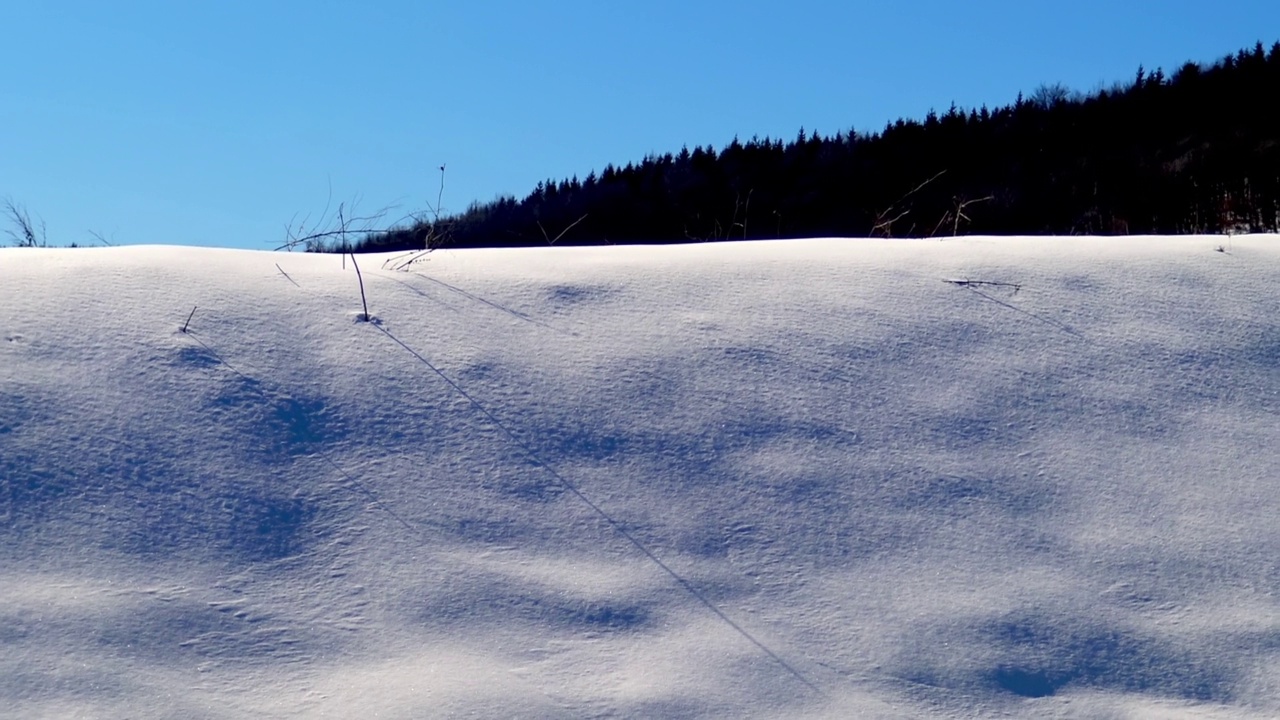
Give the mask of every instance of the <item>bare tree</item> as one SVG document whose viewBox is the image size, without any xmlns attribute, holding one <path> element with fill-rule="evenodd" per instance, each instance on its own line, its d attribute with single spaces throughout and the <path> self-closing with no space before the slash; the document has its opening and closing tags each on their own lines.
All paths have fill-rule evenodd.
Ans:
<svg viewBox="0 0 1280 720">
<path fill-rule="evenodd" d="M 1051 109 L 1072 100 L 1072 91 L 1062 83 L 1046 83 L 1038 86 L 1033 92 L 1029 100 L 1031 104 L 1035 105 L 1043 109 Z"/>
</svg>

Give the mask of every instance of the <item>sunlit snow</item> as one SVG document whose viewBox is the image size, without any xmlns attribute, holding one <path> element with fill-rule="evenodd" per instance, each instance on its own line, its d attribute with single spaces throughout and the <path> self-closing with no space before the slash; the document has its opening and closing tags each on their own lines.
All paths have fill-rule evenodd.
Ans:
<svg viewBox="0 0 1280 720">
<path fill-rule="evenodd" d="M 398 272 L 380 256 L 359 256 L 372 320 L 365 322 L 352 260 L 336 256 L 166 247 L 0 249 L 0 717 L 22 718 L 827 717 L 1275 718 L 1280 715 L 1280 244 L 1274 236 L 1219 238 L 973 238 L 940 240 L 825 240 L 673 246 L 436 251 Z"/>
</svg>

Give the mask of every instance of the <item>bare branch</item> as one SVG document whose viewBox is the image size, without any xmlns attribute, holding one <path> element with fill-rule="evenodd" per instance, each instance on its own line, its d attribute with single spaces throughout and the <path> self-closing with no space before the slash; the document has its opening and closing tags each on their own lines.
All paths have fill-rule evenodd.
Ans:
<svg viewBox="0 0 1280 720">
<path fill-rule="evenodd" d="M 436 205 L 432 210 L 435 216 L 438 221 L 440 212 L 442 212 L 442 199 L 445 182 L 445 173 L 446 165 L 442 164 L 439 168 L 441 173 L 441 178 Z"/>
<path fill-rule="evenodd" d="M 891 237 L 891 227 L 893 223 L 909 214 L 910 210 L 905 210 L 892 218 L 882 220 L 885 214 L 893 209 L 892 206 L 877 216 L 877 223 L 872 230 L 873 234 L 879 230 L 885 230 L 885 237 Z"/>
<path fill-rule="evenodd" d="M 181 332 L 185 334 L 188 330 L 189 324 L 197 309 L 197 306 L 193 306 L 193 308 L 191 312 L 181 328 Z"/>
<path fill-rule="evenodd" d="M 326 240 L 337 238 L 342 240 L 341 250 L 346 251 L 348 236 L 352 233 L 365 235 L 388 231 L 380 227 L 384 218 L 396 206 L 387 206 L 370 215 L 347 216 L 346 211 L 347 203 L 340 203 L 336 214 L 330 219 L 328 208 L 317 223 L 311 224 L 308 216 L 295 226 L 286 226 L 287 239 L 285 243 L 277 247 L 276 250 L 293 250 L 301 245 L 309 250 L 316 249 Z"/>
<path fill-rule="evenodd" d="M 47 247 L 46 227 L 42 218 L 37 225 L 31 219 L 26 207 L 15 204 L 11 198 L 5 198 L 3 212 L 7 217 L 12 227 L 6 231 L 18 247 Z"/>
<path fill-rule="evenodd" d="M 553 245 L 557 242 L 574 227 L 586 219 L 588 215 L 584 214 L 566 227 L 554 238 L 551 239 L 539 220 L 537 224 L 545 239 L 548 245 Z"/>
<path fill-rule="evenodd" d="M 883 231 L 886 238 L 891 236 L 892 224 L 908 214 L 909 210 L 903 211 L 891 219 L 887 217 L 896 210 L 897 206 L 945 174 L 947 170 L 943 169 L 932 177 L 919 184 L 877 215 L 872 231 L 873 236 L 877 231 Z"/>
<path fill-rule="evenodd" d="M 961 220 L 970 221 L 970 218 L 963 212 L 969 205 L 993 200 L 994 196 L 989 195 L 982 198 L 964 201 L 957 201 L 953 229 L 953 237 L 958 235 L 959 224 Z"/>
<path fill-rule="evenodd" d="M 1021 288 L 1021 284 L 993 281 L 973 280 L 965 279 L 943 279 L 944 282 L 962 287 L 1001 287 L 1012 288 L 1015 295 Z"/>
<path fill-rule="evenodd" d="M 422 250 L 411 251 L 409 260 L 401 262 L 403 255 L 383 261 L 383 269 L 393 263 L 398 271 L 421 259 L 423 255 L 444 243 L 448 235 L 446 222 L 442 220 L 445 165 L 440 165 L 441 178 L 435 206 L 427 201 L 428 212 L 408 212 L 393 222 L 387 223 L 384 218 L 398 205 L 388 205 L 372 215 L 357 215 L 348 213 L 361 201 L 358 195 L 349 203 L 340 203 L 336 214 L 330 215 L 328 201 L 325 210 L 318 221 L 312 223 L 308 215 L 300 222 L 295 222 L 297 215 L 286 226 L 286 241 L 275 250 L 291 250 L 301 246 L 310 251 L 337 250 L 343 254 L 345 268 L 345 256 L 353 250 L 351 235 L 363 235 L 366 242 L 370 236 L 405 233 L 413 237 L 425 231 Z"/>
<path fill-rule="evenodd" d="M 951 211 L 946 211 L 942 216 L 929 234 L 929 237 L 937 237 L 939 229 L 950 219 L 952 215 Z"/>
<path fill-rule="evenodd" d="M 365 290 L 361 273 L 357 263 L 355 253 L 348 252 L 351 257 L 352 263 L 357 275 L 362 299 L 363 313 L 360 317 L 361 320 L 367 322 L 371 320 L 368 310 Z"/>
<path fill-rule="evenodd" d="M 277 262 L 275 265 L 279 271 L 282 276 L 283 276 L 293 284 L 298 287 L 301 287 L 297 282 L 282 269 Z"/>
</svg>

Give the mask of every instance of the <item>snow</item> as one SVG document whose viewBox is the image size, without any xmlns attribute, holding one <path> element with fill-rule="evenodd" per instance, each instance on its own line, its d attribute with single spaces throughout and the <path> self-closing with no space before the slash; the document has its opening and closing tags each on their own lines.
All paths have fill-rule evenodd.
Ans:
<svg viewBox="0 0 1280 720">
<path fill-rule="evenodd" d="M 0 717 L 34 718 L 801 717 L 1268 718 L 1280 715 L 1280 252 L 1276 236 L 1242 236 L 1220 253 L 1218 238 L 973 238 L 920 241 L 835 239 L 675 246 L 436 251 L 402 272 L 381 267 L 388 256 L 359 257 L 373 320 L 364 323 L 355 272 L 337 256 L 168 247 L 0 249 Z"/>
</svg>

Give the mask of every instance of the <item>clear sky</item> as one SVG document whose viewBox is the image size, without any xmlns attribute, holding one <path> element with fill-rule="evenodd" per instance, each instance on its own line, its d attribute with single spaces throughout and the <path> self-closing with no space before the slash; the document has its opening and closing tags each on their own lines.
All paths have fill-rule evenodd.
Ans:
<svg viewBox="0 0 1280 720">
<path fill-rule="evenodd" d="M 921 117 L 931 108 L 1004 104 L 1046 82 L 1085 91 L 1131 78 L 1138 67 L 1174 69 L 1186 60 L 1211 61 L 1229 52 L 1280 39 L 1280 2 L 1273 0 L 1164 1 L 910 0 L 742 0 L 714 2 L 693 0 L 438 0 L 434 2 L 317 0 L 186 2 L 4 1 L 5 38 L 0 43 L 0 197 L 9 197 L 46 222 L 49 244 L 92 243 L 91 229 L 118 243 L 166 243 L 272 248 L 284 241 L 284 226 L 296 216 L 321 214 L 329 198 L 370 211 L 398 203 L 402 214 L 436 202 L 442 164 L 446 164 L 443 204 L 448 212 L 507 193 L 521 198 L 541 179 L 570 177 L 662 152 L 760 135 L 792 139 L 801 127 L 827 134 L 851 128 L 874 131 L 896 117 Z"/>
</svg>

